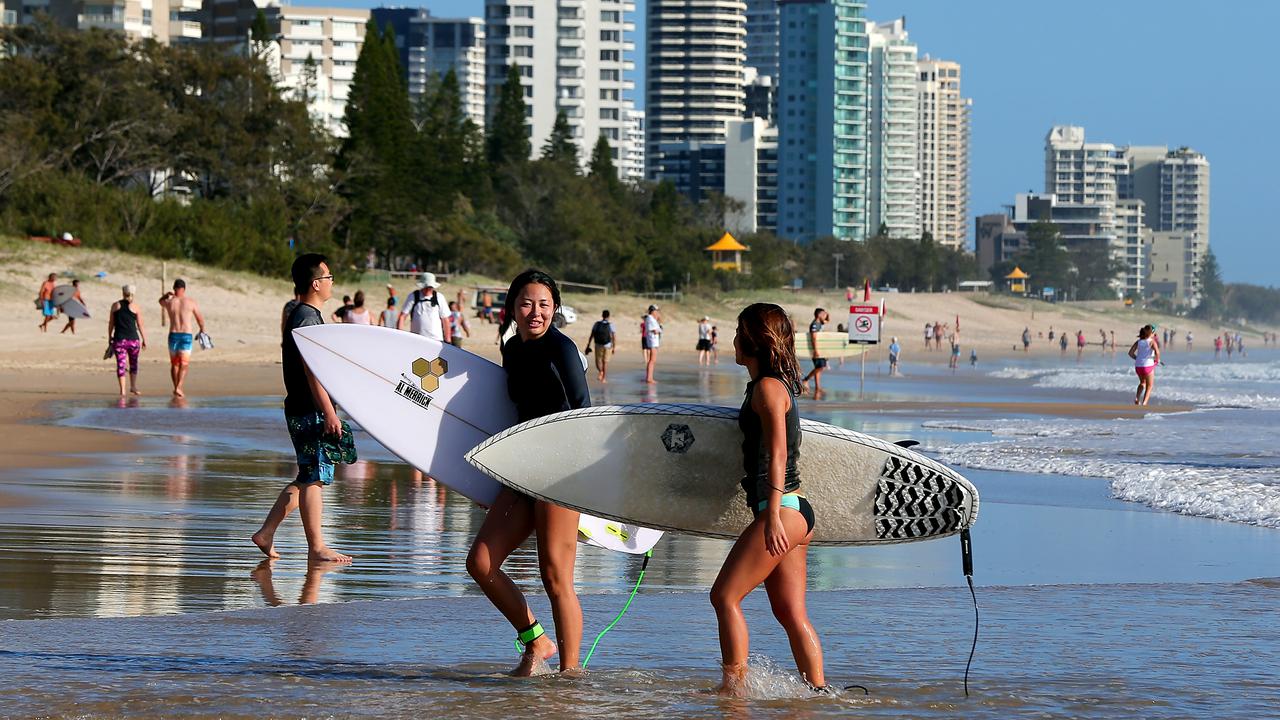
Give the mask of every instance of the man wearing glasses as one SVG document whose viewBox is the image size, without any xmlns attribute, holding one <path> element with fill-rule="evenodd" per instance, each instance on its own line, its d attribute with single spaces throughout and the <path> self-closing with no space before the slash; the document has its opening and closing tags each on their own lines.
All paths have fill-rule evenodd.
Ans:
<svg viewBox="0 0 1280 720">
<path fill-rule="evenodd" d="M 324 324 L 321 306 L 332 296 L 333 278 L 324 255 L 310 253 L 298 256 L 291 269 L 298 303 L 286 316 L 282 330 L 282 366 L 286 394 L 284 405 L 286 420 L 297 458 L 299 469 L 296 478 L 282 491 L 259 531 L 253 535 L 252 541 L 269 558 L 279 558 L 273 543 L 274 533 L 292 510 L 299 509 L 309 549 L 309 562 L 350 563 L 352 558 L 328 547 L 323 540 L 321 525 L 323 503 L 321 489 L 333 482 L 334 462 L 323 446 L 343 441 L 344 428 L 327 393 L 305 365 L 292 334 L 294 328 Z"/>
</svg>

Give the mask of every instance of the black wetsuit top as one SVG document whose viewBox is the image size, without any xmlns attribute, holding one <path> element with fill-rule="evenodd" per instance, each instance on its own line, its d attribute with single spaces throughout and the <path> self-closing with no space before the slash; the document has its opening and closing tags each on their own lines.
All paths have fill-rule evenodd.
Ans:
<svg viewBox="0 0 1280 720">
<path fill-rule="evenodd" d="M 516 335 L 502 346 L 503 366 L 507 373 L 507 384 L 509 396 L 516 405 L 520 422 L 563 411 L 592 406 L 581 359 L 575 343 L 553 326 L 538 339 L 526 342 Z"/>
<path fill-rule="evenodd" d="M 286 394 L 284 402 L 285 414 L 291 416 L 303 416 L 320 412 L 320 408 L 316 405 L 307 378 L 305 365 L 292 334 L 293 329 L 301 327 L 324 324 L 322 313 L 317 308 L 305 303 L 299 303 L 291 312 L 286 320 L 282 340 L 282 370 Z"/>
<path fill-rule="evenodd" d="M 769 473 L 770 453 L 764 443 L 761 419 L 752 407 L 753 392 L 762 378 L 748 383 L 743 404 L 739 416 L 739 426 L 743 433 L 742 451 L 745 476 L 741 482 L 747 496 L 748 507 L 755 510 L 760 502 L 769 499 L 770 485 Z M 799 417 L 794 394 L 785 418 L 787 455 L 783 488 L 784 492 L 793 492 L 799 489 L 800 479 L 797 467 L 801 442 Z"/>
<path fill-rule="evenodd" d="M 114 321 L 113 336 L 113 341 L 130 340 L 139 340 L 140 336 L 137 324 L 137 315 L 132 311 L 128 300 L 121 300 L 119 306 L 113 314 Z"/>
</svg>

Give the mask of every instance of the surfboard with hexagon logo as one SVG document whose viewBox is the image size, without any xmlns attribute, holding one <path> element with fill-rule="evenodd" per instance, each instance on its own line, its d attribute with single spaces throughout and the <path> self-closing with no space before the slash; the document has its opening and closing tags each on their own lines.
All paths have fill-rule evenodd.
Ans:
<svg viewBox="0 0 1280 720">
<path fill-rule="evenodd" d="M 517 425 L 482 442 L 466 455 L 472 464 L 514 489 L 551 502 L 610 519 L 669 531 L 721 538 L 736 538 L 752 518 L 742 488 L 742 435 L 737 423 L 738 408 L 685 404 L 641 404 L 592 407 L 550 415 Z M 813 543 L 828 545 L 859 545 L 909 542 L 945 537 L 972 526 L 978 516 L 978 490 L 958 472 L 900 445 L 820 422 L 801 420 L 800 492 L 810 500 L 817 518 Z M 558 448 L 554 453 L 533 452 L 546 447 Z"/>
<path fill-rule="evenodd" d="M 503 486 L 465 461 L 466 450 L 517 423 L 517 412 L 507 393 L 506 372 L 495 363 L 461 349 L 411 333 L 373 326 L 330 324 L 294 329 L 297 346 L 311 371 L 348 416 L 386 448 L 411 465 L 468 498 L 488 507 Z M 580 520 L 580 541 L 626 553 L 646 553 L 661 537 L 663 532 L 583 514 Z"/>
</svg>

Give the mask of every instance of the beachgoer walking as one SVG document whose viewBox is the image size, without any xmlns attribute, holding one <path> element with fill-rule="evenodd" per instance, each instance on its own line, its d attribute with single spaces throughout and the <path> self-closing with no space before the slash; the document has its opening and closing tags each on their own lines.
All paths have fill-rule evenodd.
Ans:
<svg viewBox="0 0 1280 720">
<path fill-rule="evenodd" d="M 601 319 L 595 322 L 591 328 L 585 354 L 592 355 L 592 346 L 594 343 L 594 359 L 598 381 L 607 384 L 607 366 L 611 355 L 616 354 L 616 328 L 610 320 L 610 311 L 606 309 L 602 311 Z"/>
<path fill-rule="evenodd" d="M 399 321 L 402 325 L 405 318 L 409 318 L 410 331 L 416 334 L 446 343 L 451 341 L 450 325 L 448 321 L 448 307 L 437 290 L 439 286 L 434 273 L 426 272 L 418 276 L 417 289 L 407 297 L 401 309 Z"/>
<path fill-rule="evenodd" d="M 524 653 L 512 674 L 530 676 L 538 663 L 559 652 L 561 672 L 578 667 L 582 630 L 582 612 L 573 584 L 580 513 L 523 495 L 504 487 L 490 508 L 467 556 L 467 570 L 478 586 L 514 628 Z M 502 347 L 503 366 L 507 372 L 507 388 L 521 422 L 567 410 L 591 406 L 591 401 L 579 354 L 575 343 L 553 326 L 553 316 L 561 304 L 559 290 L 553 278 L 539 271 L 529 269 L 514 279 L 506 297 L 507 315 L 516 332 Z M 502 569 L 503 562 L 531 533 L 536 535 L 540 575 L 552 609 L 557 643 L 547 636 L 528 605 L 521 590 Z"/>
<path fill-rule="evenodd" d="M 1051 325 L 1048 332 L 1048 340 L 1051 344 L 1055 339 L 1055 332 L 1053 326 Z"/>
<path fill-rule="evenodd" d="M 1024 330 L 1022 334 L 1021 339 L 1023 346 L 1024 352 L 1028 352 L 1031 338 L 1029 327 L 1024 327 Z"/>
<path fill-rule="evenodd" d="M 699 365 L 711 365 L 711 325 L 707 316 L 703 316 L 700 320 L 697 327 L 698 337 L 696 347 L 699 357 Z"/>
<path fill-rule="evenodd" d="M 282 372 L 285 390 L 284 409 L 286 423 L 295 452 L 298 468 L 297 476 L 280 494 L 252 541 L 269 558 L 279 557 L 273 542 L 278 527 L 295 508 L 299 511 L 308 547 L 308 561 L 350 563 L 352 558 L 328 547 L 323 539 L 322 524 L 323 503 L 322 488 L 332 483 L 336 457 L 350 446 L 350 457 L 337 458 L 346 461 L 354 461 L 354 447 L 349 429 L 339 418 L 328 394 L 308 369 L 297 347 L 292 331 L 297 328 L 324 324 L 321 307 L 332 295 L 333 277 L 324 255 L 308 253 L 295 258 L 291 270 L 295 293 L 299 300 L 287 319 L 282 336 Z"/>
<path fill-rule="evenodd" d="M 976 368 L 978 357 L 975 349 L 971 349 L 970 356 L 970 363 L 971 367 Z"/>
<path fill-rule="evenodd" d="M 1139 332 L 1138 339 L 1131 347 L 1128 354 L 1134 360 L 1136 373 L 1139 381 L 1134 401 L 1135 405 L 1147 405 L 1154 386 L 1155 367 L 1160 364 L 1160 350 L 1154 339 L 1154 328 L 1150 325 L 1144 325 Z"/>
<path fill-rule="evenodd" d="M 1082 329 L 1077 331 L 1076 337 L 1077 351 L 1077 362 L 1081 359 L 1083 351 L 1087 344 L 1085 336 Z"/>
<path fill-rule="evenodd" d="M 1110 334 L 1110 350 L 1113 355 L 1116 349 L 1115 335 L 1115 331 L 1111 329 Z"/>
<path fill-rule="evenodd" d="M 1059 338 L 1061 353 L 1064 357 L 1068 347 L 1068 340 L 1067 333 L 1063 332 Z"/>
<path fill-rule="evenodd" d="M 1100 328 L 1099 330 L 1101 339 L 1100 338 L 1101 351 L 1105 353 L 1107 349 L 1107 335 L 1105 330 Z"/>
<path fill-rule="evenodd" d="M 1215 360 L 1219 360 L 1223 347 L 1223 340 L 1221 336 L 1215 335 L 1214 340 L 1214 356 Z"/>
<path fill-rule="evenodd" d="M 344 295 L 342 299 L 342 305 L 331 314 L 331 320 L 335 323 L 344 323 L 348 322 L 347 316 L 354 306 L 353 304 L 352 297 L 348 295 Z"/>
<path fill-rule="evenodd" d="M 924 343 L 926 351 L 931 349 L 931 343 L 933 335 L 933 323 L 930 321 L 926 321 L 924 328 Z"/>
<path fill-rule="evenodd" d="M 79 279 L 72 279 L 73 292 L 72 299 L 80 302 L 82 306 L 86 305 L 80 291 L 80 283 Z M 76 318 L 68 314 L 67 319 L 67 323 L 60 332 L 61 335 L 69 330 L 74 336 L 75 332 L 75 322 Z"/>
<path fill-rule="evenodd" d="M 174 280 L 172 292 L 166 292 L 158 302 L 168 315 L 169 327 L 168 344 L 173 395 L 177 397 L 184 397 L 183 384 L 188 373 L 190 357 L 195 333 L 203 334 L 205 330 L 205 322 L 195 298 L 186 295 L 186 282 L 181 278 Z"/>
<path fill-rule="evenodd" d="M 800 389 L 798 364 L 794 349 L 794 329 L 785 311 L 776 305 L 760 303 L 746 307 L 740 314 L 734 344 L 736 362 L 746 368 L 750 377 L 738 422 L 743 433 L 744 488 L 749 508 L 755 517 L 732 547 L 712 588 L 710 598 L 718 619 L 723 679 L 718 692 L 728 695 L 744 695 L 749 646 L 748 628 L 741 605 L 746 596 L 763 582 L 775 616 L 786 632 L 801 679 L 816 690 L 826 687 L 820 641 L 805 611 L 807 552 L 815 521 L 813 509 L 800 491 L 801 480 L 798 470 L 801 446 L 800 422 L 796 402 Z"/>
<path fill-rule="evenodd" d="M 718 364 L 718 327 L 713 325 L 711 329 L 710 340 L 711 338 L 712 358 L 713 364 Z"/>
<path fill-rule="evenodd" d="M 814 382 L 814 397 L 817 398 L 822 393 L 821 382 L 821 376 L 828 364 L 828 359 L 822 356 L 818 344 L 818 334 L 822 332 L 824 327 L 829 321 L 829 314 L 822 308 L 815 308 L 814 317 L 808 329 L 807 336 L 810 354 L 813 365 L 813 369 L 800 380 L 801 393 L 808 393 L 808 383 L 811 378 Z"/>
<path fill-rule="evenodd" d="M 1228 331 L 1223 333 L 1223 338 L 1228 360 L 1231 360 L 1233 352 L 1233 339 Z"/>
<path fill-rule="evenodd" d="M 654 376 L 657 355 L 661 344 L 662 326 L 660 322 L 659 308 L 655 305 L 650 305 L 644 320 L 644 330 L 647 346 L 645 383 L 650 384 L 655 384 L 656 380 Z"/>
<path fill-rule="evenodd" d="M 399 314 L 396 308 L 396 299 L 393 295 L 386 299 L 386 308 L 380 313 L 379 320 L 379 326 L 396 329 L 398 325 L 398 318 Z"/>
<path fill-rule="evenodd" d="M 896 336 L 894 336 L 889 347 L 889 376 L 897 376 L 899 372 L 899 360 L 901 347 Z"/>
<path fill-rule="evenodd" d="M 365 306 L 365 296 L 363 291 L 357 291 L 352 301 L 352 305 L 345 316 L 345 322 L 350 324 L 373 325 L 373 314 Z"/>
<path fill-rule="evenodd" d="M 53 320 L 56 316 L 58 311 L 53 301 L 53 292 L 56 285 L 57 273 L 49 273 L 46 279 L 40 286 L 37 299 L 40 304 L 43 317 L 43 321 L 38 327 L 41 332 L 47 332 L 47 327 Z"/>
<path fill-rule="evenodd" d="M 462 347 L 464 334 L 468 339 L 471 333 L 469 324 L 464 314 L 461 310 L 461 305 L 456 301 L 450 301 L 449 306 L 449 324 L 450 340 L 451 344 L 458 348 Z"/>
<path fill-rule="evenodd" d="M 122 298 L 111 306 L 108 318 L 108 337 L 109 351 L 115 358 L 120 397 L 126 396 L 126 372 L 128 376 L 127 393 L 134 395 L 140 395 L 137 385 L 140 351 L 146 348 L 145 330 L 141 314 L 134 304 L 136 288 L 132 284 L 122 286 Z"/>
<path fill-rule="evenodd" d="M 1241 334 L 1237 332 L 1235 336 L 1235 345 L 1239 355 L 1243 358 L 1247 356 L 1244 343 L 1244 339 Z"/>
<path fill-rule="evenodd" d="M 1193 331 L 1187 331 L 1185 336 L 1186 350 L 1191 351 L 1193 348 Z"/>
<path fill-rule="evenodd" d="M 949 337 L 951 350 L 951 354 L 949 366 L 953 370 L 958 368 L 958 366 L 961 350 L 958 339 L 954 334 Z"/>
<path fill-rule="evenodd" d="M 935 321 L 934 326 L 934 339 L 935 349 L 940 351 L 942 342 L 946 331 L 946 326 L 940 322 Z"/>
</svg>

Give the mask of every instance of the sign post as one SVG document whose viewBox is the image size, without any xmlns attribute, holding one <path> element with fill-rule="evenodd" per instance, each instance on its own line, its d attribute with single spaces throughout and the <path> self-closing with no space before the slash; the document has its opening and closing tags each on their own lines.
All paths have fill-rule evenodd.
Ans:
<svg viewBox="0 0 1280 720">
<path fill-rule="evenodd" d="M 863 304 L 852 304 L 849 309 L 850 315 L 848 327 L 850 344 L 875 345 L 880 344 L 882 311 L 882 306 L 871 303 L 868 297 L 864 297 Z M 866 352 L 861 354 L 860 385 L 860 396 L 862 395 L 865 376 L 865 362 Z"/>
</svg>

